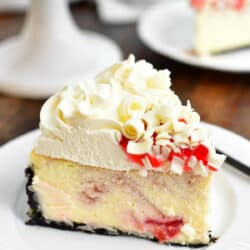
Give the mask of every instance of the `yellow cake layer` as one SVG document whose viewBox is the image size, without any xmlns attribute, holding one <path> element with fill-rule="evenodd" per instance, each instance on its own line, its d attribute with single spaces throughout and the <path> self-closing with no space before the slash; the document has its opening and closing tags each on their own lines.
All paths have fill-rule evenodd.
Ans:
<svg viewBox="0 0 250 250">
<path fill-rule="evenodd" d="M 164 172 L 149 171 L 146 177 L 142 176 L 139 170 L 127 171 L 116 171 L 98 167 L 85 166 L 69 161 L 49 158 L 32 152 L 31 157 L 31 162 L 34 173 L 32 188 L 37 195 L 43 215 L 47 219 L 60 222 L 68 222 L 85 223 L 94 227 L 109 228 L 114 228 L 125 232 L 143 235 L 150 237 L 154 237 L 153 230 L 144 224 L 148 219 L 161 220 L 166 217 L 171 217 L 182 218 L 185 223 L 178 235 L 167 241 L 176 243 L 187 244 L 208 243 L 209 239 L 208 234 L 208 230 L 207 217 L 209 209 L 209 193 L 211 178 L 211 173 L 208 177 L 197 176 L 190 173 L 185 173 L 182 175 L 176 175 Z"/>
</svg>

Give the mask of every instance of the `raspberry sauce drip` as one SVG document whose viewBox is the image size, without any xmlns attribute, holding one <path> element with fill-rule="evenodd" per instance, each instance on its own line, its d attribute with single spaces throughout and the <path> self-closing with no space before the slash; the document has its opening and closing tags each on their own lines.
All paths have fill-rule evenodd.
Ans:
<svg viewBox="0 0 250 250">
<path fill-rule="evenodd" d="M 131 154 L 127 152 L 127 146 L 129 141 L 126 137 L 122 136 L 122 138 L 120 142 L 120 145 L 123 150 L 127 156 L 129 160 L 142 166 L 144 166 L 143 161 L 142 161 L 146 156 L 146 154 L 142 154 L 138 155 Z"/>
<path fill-rule="evenodd" d="M 133 154 L 127 152 L 127 147 L 129 140 L 125 137 L 123 136 L 120 142 L 120 145 L 124 152 L 127 156 L 129 160 L 135 163 L 141 165 L 139 166 L 144 167 L 144 159 L 146 159 L 147 158 L 153 168 L 158 168 L 162 166 L 166 161 L 172 162 L 173 158 L 176 157 L 180 158 L 184 161 L 183 166 L 183 170 L 184 172 L 188 172 L 192 171 L 192 169 L 188 164 L 189 161 L 191 157 L 194 157 L 198 162 L 202 162 L 204 166 L 206 166 L 209 170 L 214 171 L 218 171 L 218 169 L 208 164 L 208 158 L 209 152 L 208 148 L 204 145 L 200 144 L 198 146 L 191 148 L 179 148 L 180 152 L 175 152 L 172 150 L 169 154 L 168 158 L 164 159 L 160 158 L 157 156 L 147 153 L 137 155 Z M 155 144 L 156 133 L 155 135 L 154 133 L 152 137 L 153 139 L 153 143 Z"/>
<path fill-rule="evenodd" d="M 232 7 L 236 9 L 237 10 L 239 10 L 243 9 L 246 3 L 246 0 L 234 0 L 232 4 Z"/>
<path fill-rule="evenodd" d="M 141 154 L 139 155 L 131 154 L 127 152 L 127 147 L 129 140 L 125 137 L 123 136 L 120 142 L 120 145 L 123 150 L 127 156 L 129 160 L 142 166 L 142 167 L 144 166 L 143 159 L 148 158 L 149 161 L 152 166 L 152 167 L 156 168 L 160 167 L 163 163 L 163 160 L 155 156 L 148 153 Z"/>
<path fill-rule="evenodd" d="M 155 237 L 156 238 L 157 238 L 159 242 L 164 242 L 172 238 L 173 238 L 179 234 L 182 226 L 184 225 L 183 219 L 175 217 L 171 218 L 171 217 L 161 220 L 149 219 L 145 221 L 146 226 L 148 229 L 148 230 L 152 231 Z"/>
<path fill-rule="evenodd" d="M 205 6 L 206 2 L 206 0 L 191 0 L 191 6 L 199 10 L 200 10 Z"/>
<path fill-rule="evenodd" d="M 202 10 L 206 5 L 209 5 L 215 8 L 218 6 L 219 6 L 220 2 L 222 2 L 222 0 L 215 0 L 208 2 L 208 0 L 190 0 L 191 6 L 196 9 L 198 10 Z M 244 8 L 246 4 L 246 0 L 235 0 L 231 1 L 227 0 L 229 1 L 224 1 L 225 7 L 228 7 L 239 11 L 243 9 Z"/>
<path fill-rule="evenodd" d="M 168 160 L 171 161 L 173 160 L 173 157 L 178 157 L 182 159 L 187 159 L 189 160 L 193 155 L 198 161 L 202 161 L 204 165 L 207 165 L 208 161 L 207 160 L 209 151 L 208 150 L 204 145 L 200 144 L 197 147 L 193 148 L 184 148 L 179 150 L 182 152 L 178 153 L 177 153 L 173 151 L 169 154 Z"/>
</svg>

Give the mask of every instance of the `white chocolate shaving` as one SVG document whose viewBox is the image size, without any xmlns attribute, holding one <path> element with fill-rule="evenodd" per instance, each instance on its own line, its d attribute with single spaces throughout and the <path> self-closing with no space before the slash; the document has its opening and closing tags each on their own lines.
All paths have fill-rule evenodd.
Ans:
<svg viewBox="0 0 250 250">
<path fill-rule="evenodd" d="M 146 138 L 142 141 L 137 142 L 131 141 L 129 141 L 127 147 L 127 152 L 133 154 L 137 155 L 146 153 L 150 152 L 153 144 L 153 140 L 150 138 Z"/>
<path fill-rule="evenodd" d="M 191 156 L 188 162 L 188 166 L 192 169 L 196 166 L 197 162 L 196 158 L 193 156 Z"/>
<path fill-rule="evenodd" d="M 171 170 L 175 173 L 181 175 L 183 171 L 183 167 L 184 161 L 178 157 L 173 157 L 173 159 L 171 165 Z"/>
<path fill-rule="evenodd" d="M 122 130 L 124 136 L 131 140 L 137 140 L 143 135 L 145 131 L 144 127 L 144 123 L 140 120 L 135 118 L 131 118 L 133 119 L 130 119 L 123 125 Z"/>
</svg>

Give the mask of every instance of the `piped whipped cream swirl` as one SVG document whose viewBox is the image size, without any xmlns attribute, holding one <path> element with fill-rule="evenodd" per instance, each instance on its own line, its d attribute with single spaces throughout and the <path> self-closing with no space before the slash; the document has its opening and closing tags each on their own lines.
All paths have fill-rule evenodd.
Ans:
<svg viewBox="0 0 250 250">
<path fill-rule="evenodd" d="M 145 156 L 142 160 L 144 167 L 161 171 L 167 171 L 171 170 L 176 173 L 181 174 L 187 161 L 185 157 L 180 157 L 180 152 L 184 152 L 188 147 L 193 149 L 201 145 L 207 148 L 208 152 L 206 163 L 211 168 L 204 166 L 204 162 L 190 156 L 188 160 L 189 167 L 198 174 L 207 175 L 212 168 L 217 170 L 224 160 L 224 156 L 216 154 L 206 129 L 200 123 L 200 117 L 192 108 L 190 102 L 184 105 L 170 88 L 171 84 L 169 70 L 155 70 L 152 65 L 143 60 L 136 62 L 132 55 L 126 60 L 116 64 L 99 75 L 92 81 L 86 81 L 74 87 L 68 86 L 48 100 L 43 106 L 41 111 L 40 124 L 42 135 L 37 144 L 35 150 L 39 153 L 54 157 L 77 161 L 83 164 L 94 165 L 113 169 L 115 164 L 127 165 L 127 169 L 142 166 L 136 161 L 129 167 L 129 162 L 124 163 L 120 161 L 127 160 L 124 148 L 119 146 L 124 137 L 127 140 L 125 150 L 128 155 Z M 81 149 L 91 146 L 91 141 L 85 141 L 85 136 L 91 138 L 91 133 L 98 138 L 98 134 L 112 133 L 112 146 L 107 146 L 112 151 L 115 143 L 118 151 L 110 152 L 105 155 L 102 151 L 107 151 L 97 147 L 103 143 L 101 135 L 99 143 L 95 138 L 95 150 L 99 151 L 101 162 L 96 162 L 93 152 L 85 152 L 86 162 L 84 157 L 74 158 L 74 154 L 81 154 Z M 111 157 L 114 152 L 121 160 L 116 162 L 106 157 Z M 153 158 L 162 159 L 155 169 Z M 76 138 L 75 143 L 68 138 Z M 68 149 L 69 141 L 72 149 Z M 175 151 L 175 156 L 170 156 Z"/>
</svg>

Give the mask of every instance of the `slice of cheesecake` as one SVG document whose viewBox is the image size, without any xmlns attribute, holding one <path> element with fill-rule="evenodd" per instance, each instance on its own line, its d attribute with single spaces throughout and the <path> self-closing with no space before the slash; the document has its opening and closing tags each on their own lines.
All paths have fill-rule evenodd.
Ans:
<svg viewBox="0 0 250 250">
<path fill-rule="evenodd" d="M 198 115 L 191 107 L 190 103 L 184 106 L 170 88 L 170 79 L 168 70 L 157 71 L 148 63 L 144 61 L 135 62 L 132 55 L 128 60 L 115 65 L 101 74 L 93 81 L 86 82 L 76 87 L 68 87 L 49 99 L 41 109 L 41 134 L 31 154 L 30 167 L 26 169 L 29 212 L 29 224 L 50 226 L 58 228 L 114 235 L 125 234 L 156 240 L 162 243 L 186 245 L 207 245 L 211 239 L 208 217 L 210 209 L 210 188 L 213 172 L 217 171 L 224 160 L 224 156 L 216 154 L 205 128 L 201 126 Z"/>
<path fill-rule="evenodd" d="M 248 0 L 191 0 L 191 4 L 197 13 L 196 15 L 195 34 L 195 39 L 194 50 L 199 55 L 206 55 L 233 50 L 250 46 L 250 1 Z"/>
</svg>

